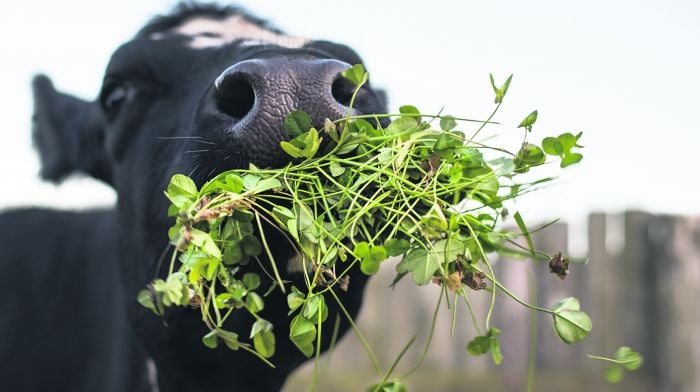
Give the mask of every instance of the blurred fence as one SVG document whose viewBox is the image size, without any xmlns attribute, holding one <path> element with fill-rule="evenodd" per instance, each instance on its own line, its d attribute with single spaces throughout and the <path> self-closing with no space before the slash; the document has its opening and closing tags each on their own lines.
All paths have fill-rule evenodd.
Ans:
<svg viewBox="0 0 700 392">
<path fill-rule="evenodd" d="M 581 391 L 594 389 L 600 391 L 700 391 L 700 338 L 697 331 L 700 322 L 700 217 L 693 218 L 628 212 L 621 215 L 594 214 L 589 217 L 588 232 L 589 263 L 571 264 L 571 274 L 563 281 L 549 272 L 547 263 L 527 260 L 494 260 L 495 273 L 504 285 L 521 298 L 534 303 L 527 281 L 536 281 L 536 303 L 547 308 L 563 297 L 576 296 L 593 320 L 593 331 L 583 343 L 567 346 L 554 333 L 550 315 L 537 314 L 537 375 L 534 389 L 538 391 Z M 498 367 L 491 364 L 488 357 L 471 357 L 465 351 L 466 344 L 477 334 L 466 310 L 464 301 L 458 301 L 454 334 L 450 334 L 454 315 L 442 300 L 430 348 L 420 369 L 405 381 L 411 391 L 513 391 L 525 389 L 530 337 L 530 312 L 503 294 L 499 294 L 491 324 L 502 330 L 501 340 L 504 362 Z M 418 362 L 424 348 L 439 295 L 437 285 L 418 289 L 407 278 L 393 290 L 386 289 L 394 276 L 392 268 L 384 268 L 368 287 L 359 321 L 360 327 L 386 370 L 410 338 L 418 333 L 418 339 L 402 360 L 394 374 L 400 377 Z M 356 336 L 349 334 L 338 346 L 332 355 L 330 368 L 317 388 L 321 391 L 361 391 L 379 379 Z M 606 363 L 589 359 L 586 354 L 609 356 L 621 345 L 628 345 L 645 356 L 644 366 L 635 372 L 629 373 L 621 384 L 607 385 L 601 376 Z M 559 222 L 534 235 L 536 248 L 549 253 L 568 253 L 568 226 Z M 469 296 L 482 329 L 490 298 L 490 293 L 469 291 Z M 286 387 L 286 391 L 303 391 L 310 384 L 312 364 L 308 364 L 294 375 Z M 449 306 L 456 306 L 450 295 Z"/>
</svg>

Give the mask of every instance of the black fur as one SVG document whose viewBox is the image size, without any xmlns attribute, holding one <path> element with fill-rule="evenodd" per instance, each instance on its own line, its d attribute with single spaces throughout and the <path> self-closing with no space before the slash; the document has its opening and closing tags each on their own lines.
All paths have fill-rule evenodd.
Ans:
<svg viewBox="0 0 700 392">
<path fill-rule="evenodd" d="M 166 31 L 193 16 L 220 18 L 237 13 L 260 26 L 269 27 L 268 23 L 233 7 L 185 4 L 177 7 L 171 15 L 157 17 L 112 56 L 98 100 L 89 103 L 55 91 L 46 76 L 35 79 L 35 140 L 45 178 L 58 181 L 75 172 L 83 172 L 113 185 L 119 197 L 115 208 L 104 211 L 64 212 L 37 209 L 17 210 L 0 213 L 0 270 L 6 283 L 0 285 L 3 302 L 0 317 L 0 375 L 4 389 L 22 391 L 137 391 L 149 389 L 145 374 L 147 356 L 156 363 L 159 391 L 279 391 L 289 373 L 306 360 L 289 340 L 286 296 L 276 290 L 267 300 L 262 316 L 274 323 L 277 343 L 273 370 L 246 352 L 206 348 L 199 339 L 207 332 L 197 311 L 175 307 L 161 319 L 136 303 L 136 293 L 155 277 L 165 275 L 168 263 L 158 263 L 168 246 L 167 229 L 173 222 L 165 216 L 168 204 L 162 193 L 173 173 L 189 174 L 200 184 L 218 171 L 255 164 L 284 164 L 278 146 L 284 113 L 298 108 L 311 112 L 317 125 L 327 116 L 340 116 L 343 97 L 331 96 L 331 84 L 343 63 L 361 63 L 359 56 L 348 47 L 325 41 L 312 41 L 303 48 L 290 49 L 274 45 L 244 46 L 239 40 L 217 48 L 189 49 L 187 37 L 167 33 L 155 41 L 149 35 Z M 258 104 L 240 118 L 226 114 L 216 100 L 224 99 L 212 82 L 230 66 L 260 64 L 262 68 L 253 70 L 246 81 L 254 87 Z M 384 94 L 368 85 L 359 93 L 355 108 L 359 114 L 386 112 Z M 351 276 L 349 292 L 337 292 L 353 316 L 359 311 L 367 277 L 356 271 Z M 291 247 L 273 230 L 267 235 L 278 260 L 286 260 L 293 255 Z M 246 337 L 252 321 L 249 317 L 235 314 L 226 327 Z M 303 288 L 301 274 L 285 273 L 284 278 Z M 331 325 L 340 311 L 331 303 L 329 318 Z M 350 327 L 341 314 L 341 336 Z M 260 272 L 253 262 L 247 269 Z M 324 334 L 326 348 L 330 334 Z"/>
<path fill-rule="evenodd" d="M 41 177 L 50 181 L 59 182 L 74 172 L 79 172 L 111 184 L 112 176 L 110 164 L 104 150 L 103 114 L 96 105 L 56 91 L 48 77 L 40 75 L 34 78 L 33 87 L 35 110 L 33 120 L 33 141 L 41 162 Z"/>
<path fill-rule="evenodd" d="M 118 279 L 118 259 L 113 238 L 115 211 L 94 211 L 70 212 L 41 209 L 18 209 L 0 214 L 0 245 L 2 252 L 0 267 L 2 302 L 0 309 L 0 376 L 2 380 L 2 391 L 133 391 L 146 390 L 145 358 L 126 317 L 126 300 L 123 288 Z"/>
</svg>

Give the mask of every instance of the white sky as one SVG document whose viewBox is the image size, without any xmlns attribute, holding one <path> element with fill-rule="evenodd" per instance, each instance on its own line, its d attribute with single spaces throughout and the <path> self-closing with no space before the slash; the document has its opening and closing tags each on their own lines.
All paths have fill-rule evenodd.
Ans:
<svg viewBox="0 0 700 392">
<path fill-rule="evenodd" d="M 293 34 L 338 41 L 353 47 L 365 58 L 375 83 L 389 91 L 392 108 L 413 103 L 427 113 L 434 113 L 444 106 L 447 113 L 485 119 L 492 107 L 492 92 L 487 80 L 490 71 L 501 81 L 510 73 L 516 74 L 499 118 L 505 125 L 492 131 L 508 136 L 495 141 L 516 149 L 521 134 L 513 128 L 531 110 L 538 109 L 540 115 L 532 136 L 534 140 L 564 131 L 583 131 L 584 162 L 565 172 L 555 185 L 521 201 L 519 207 L 527 220 L 561 217 L 576 223 L 592 210 L 618 211 L 630 208 L 683 214 L 700 213 L 700 181 L 696 180 L 700 142 L 698 119 L 700 80 L 700 1 L 590 1 L 582 2 L 546 1 L 460 1 L 398 2 L 358 0 L 341 2 L 296 0 L 290 1 L 242 2 L 248 9 Z M 0 207 L 34 204 L 76 207 L 113 203 L 114 195 L 108 188 L 89 180 L 71 180 L 58 188 L 41 182 L 37 177 L 38 163 L 30 144 L 31 105 L 29 84 L 32 75 L 40 71 L 49 74 L 58 88 L 90 100 L 96 96 L 109 55 L 121 43 L 129 39 L 151 15 L 168 10 L 173 1 L 41 1 L 3 0 L 0 4 L 0 108 L 2 123 L 0 150 Z"/>
</svg>

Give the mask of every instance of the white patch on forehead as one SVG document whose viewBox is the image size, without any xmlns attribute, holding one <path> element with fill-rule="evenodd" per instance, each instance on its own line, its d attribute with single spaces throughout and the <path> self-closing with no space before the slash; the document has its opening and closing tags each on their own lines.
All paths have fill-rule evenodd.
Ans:
<svg viewBox="0 0 700 392">
<path fill-rule="evenodd" d="M 311 41 L 305 38 L 285 35 L 274 32 L 259 26 L 240 15 L 234 15 L 223 19 L 216 19 L 208 17 L 194 17 L 187 20 L 183 23 L 165 33 L 154 33 L 149 37 L 156 40 L 164 38 L 170 34 L 183 35 L 192 38 L 187 45 L 193 48 L 205 48 L 221 46 L 235 41 L 242 40 L 244 45 L 265 44 L 271 44 L 291 48 L 299 48 Z"/>
</svg>

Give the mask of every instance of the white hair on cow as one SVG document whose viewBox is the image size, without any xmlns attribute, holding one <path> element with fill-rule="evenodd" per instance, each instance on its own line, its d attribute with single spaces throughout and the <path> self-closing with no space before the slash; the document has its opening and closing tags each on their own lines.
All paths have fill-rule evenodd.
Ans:
<svg viewBox="0 0 700 392">
<path fill-rule="evenodd" d="M 286 35 L 265 28 L 248 20 L 241 15 L 232 15 L 223 19 L 200 16 L 189 18 L 179 25 L 166 32 L 155 32 L 150 35 L 151 39 L 158 40 L 172 34 L 182 35 L 190 38 L 188 46 L 195 48 L 207 48 L 225 45 L 237 41 L 243 41 L 242 45 L 271 44 L 289 48 L 299 48 L 311 42 L 306 38 Z"/>
</svg>

